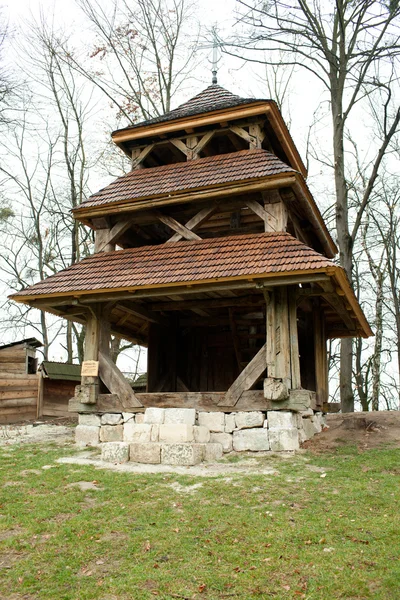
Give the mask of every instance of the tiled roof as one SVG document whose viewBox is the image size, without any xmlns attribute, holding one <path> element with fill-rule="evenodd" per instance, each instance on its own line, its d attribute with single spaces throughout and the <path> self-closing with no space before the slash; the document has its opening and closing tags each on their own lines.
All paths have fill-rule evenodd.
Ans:
<svg viewBox="0 0 400 600">
<path fill-rule="evenodd" d="M 259 102 L 259 99 L 249 98 L 243 98 L 230 92 L 218 85 L 213 84 L 186 102 L 174 109 L 160 116 L 136 124 L 117 131 L 123 131 L 153 124 L 164 122 L 197 114 L 233 107 L 238 105 Z"/>
<path fill-rule="evenodd" d="M 216 280 L 220 281 L 226 278 L 237 278 L 256 275 L 261 276 L 276 273 L 288 273 L 292 271 L 322 269 L 333 266 L 333 262 L 284 232 L 279 232 L 225 237 L 192 241 L 183 241 L 96 254 L 14 295 L 15 298 L 48 294 L 66 295 L 77 292 L 131 288 L 138 288 L 146 286 L 163 286 L 172 284 Z"/>
<path fill-rule="evenodd" d="M 292 173 L 296 171 L 284 163 L 273 154 L 261 149 L 255 149 L 208 157 L 180 163 L 176 163 L 152 168 L 134 170 L 116 180 L 106 187 L 91 196 L 75 210 L 118 202 L 154 196 L 160 196 L 186 190 L 200 189 L 206 186 L 221 185 L 240 181 L 285 173 Z"/>
</svg>

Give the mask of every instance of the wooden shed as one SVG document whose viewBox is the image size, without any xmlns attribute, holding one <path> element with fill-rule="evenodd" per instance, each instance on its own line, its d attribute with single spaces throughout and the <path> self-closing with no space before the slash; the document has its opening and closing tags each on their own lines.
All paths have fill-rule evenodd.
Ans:
<svg viewBox="0 0 400 600">
<path fill-rule="evenodd" d="M 34 338 L 29 338 L 1 346 L 0 351 L 0 423 L 3 424 L 26 420 L 35 419 L 37 414 L 38 382 L 36 349 L 42 346 L 41 342 Z"/>
<path fill-rule="evenodd" d="M 81 365 L 68 363 L 43 361 L 39 368 L 39 389 L 37 411 L 37 417 L 47 416 L 54 417 L 68 417 L 72 415 L 68 411 L 68 403 L 75 393 L 75 387 L 80 384 L 81 378 Z"/>
</svg>

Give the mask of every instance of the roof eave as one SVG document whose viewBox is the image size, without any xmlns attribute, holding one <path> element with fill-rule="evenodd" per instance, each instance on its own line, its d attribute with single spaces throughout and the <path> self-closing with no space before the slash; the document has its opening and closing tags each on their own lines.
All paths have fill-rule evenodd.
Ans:
<svg viewBox="0 0 400 600">
<path fill-rule="evenodd" d="M 152 136 L 159 136 L 189 128 L 194 128 L 218 123 L 222 121 L 229 121 L 263 114 L 267 114 L 283 149 L 289 158 L 292 167 L 301 173 L 303 177 L 307 177 L 307 170 L 293 141 L 276 103 L 271 101 L 258 101 L 233 107 L 200 113 L 186 117 L 182 117 L 165 122 L 139 126 L 133 129 L 123 129 L 115 131 L 111 134 L 113 141 L 124 151 L 127 142 L 141 139 Z"/>
</svg>

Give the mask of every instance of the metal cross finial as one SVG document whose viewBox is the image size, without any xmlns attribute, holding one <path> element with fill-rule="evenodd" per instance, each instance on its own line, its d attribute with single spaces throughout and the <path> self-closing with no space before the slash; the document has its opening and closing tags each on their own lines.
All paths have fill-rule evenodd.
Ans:
<svg viewBox="0 0 400 600">
<path fill-rule="evenodd" d="M 218 49 L 219 45 L 216 25 L 212 27 L 213 44 L 212 65 L 212 85 L 217 84 L 217 79 L 218 63 L 220 59 L 218 55 Z"/>
</svg>

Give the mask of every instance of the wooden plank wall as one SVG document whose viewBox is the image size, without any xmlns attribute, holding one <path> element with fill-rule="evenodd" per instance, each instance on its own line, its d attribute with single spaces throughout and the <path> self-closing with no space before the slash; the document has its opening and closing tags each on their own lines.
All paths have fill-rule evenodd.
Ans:
<svg viewBox="0 0 400 600">
<path fill-rule="evenodd" d="M 35 419 L 36 417 L 38 390 L 38 378 L 36 374 L 32 375 L 26 374 L 26 350 L 22 344 L 0 350 L 0 424 L 11 423 L 26 420 Z"/>
<path fill-rule="evenodd" d="M 59 417 L 71 417 L 71 413 L 68 412 L 68 403 L 70 399 L 74 397 L 76 384 L 77 386 L 80 382 L 65 380 L 54 380 L 43 378 L 43 397 L 42 414 L 44 416 Z"/>
</svg>

